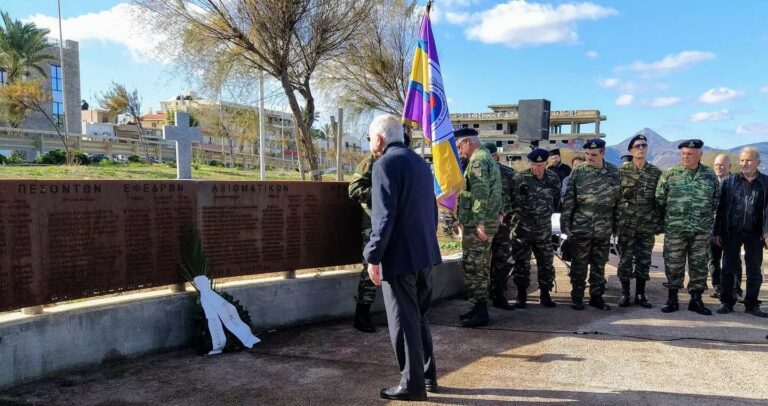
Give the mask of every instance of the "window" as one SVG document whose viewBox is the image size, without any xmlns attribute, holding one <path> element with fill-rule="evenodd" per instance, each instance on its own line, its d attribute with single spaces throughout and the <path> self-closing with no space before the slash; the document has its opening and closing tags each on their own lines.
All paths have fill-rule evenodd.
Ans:
<svg viewBox="0 0 768 406">
<path fill-rule="evenodd" d="M 463 124 L 462 123 L 461 128 L 468 128 L 468 124 Z"/>
<path fill-rule="evenodd" d="M 512 140 L 510 140 L 506 142 L 508 143 L 506 144 L 510 145 L 514 145 L 514 141 Z"/>
<path fill-rule="evenodd" d="M 60 66 L 56 65 L 50 65 L 51 90 L 52 100 L 52 114 L 55 125 L 60 127 L 64 125 L 64 116 L 65 114 L 63 106 L 63 94 L 62 71 Z"/>
<path fill-rule="evenodd" d="M 499 149 L 500 148 L 503 146 L 503 142 L 501 141 L 496 141 L 496 145 Z"/>
<path fill-rule="evenodd" d="M 497 123 L 496 126 L 496 130 L 499 131 L 503 130 L 503 124 L 501 123 Z"/>
<path fill-rule="evenodd" d="M 480 127 L 480 125 L 478 124 L 473 124 L 473 128 L 474 128 L 476 129 Z"/>
<path fill-rule="evenodd" d="M 555 140 L 550 140 L 549 143 L 551 144 L 555 144 L 558 142 Z"/>
</svg>

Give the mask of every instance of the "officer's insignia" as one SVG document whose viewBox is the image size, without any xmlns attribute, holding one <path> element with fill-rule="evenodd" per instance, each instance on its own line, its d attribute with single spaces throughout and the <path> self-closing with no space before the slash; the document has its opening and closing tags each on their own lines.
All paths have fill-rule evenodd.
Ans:
<svg viewBox="0 0 768 406">
<path fill-rule="evenodd" d="M 692 141 L 690 141 L 688 145 L 691 148 L 695 148 L 695 143 Z"/>
<path fill-rule="evenodd" d="M 538 156 L 540 157 L 537 157 L 537 162 L 541 162 L 543 161 L 543 157 L 542 156 Z"/>
<path fill-rule="evenodd" d="M 589 148 L 597 148 L 597 147 L 596 143 L 593 142 L 589 144 Z"/>
</svg>

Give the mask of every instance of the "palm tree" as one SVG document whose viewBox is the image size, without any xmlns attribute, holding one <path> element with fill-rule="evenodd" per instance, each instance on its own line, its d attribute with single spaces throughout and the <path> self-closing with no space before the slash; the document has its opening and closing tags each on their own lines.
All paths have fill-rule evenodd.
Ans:
<svg viewBox="0 0 768 406">
<path fill-rule="evenodd" d="M 37 64 L 47 60 L 56 59 L 52 56 L 44 53 L 45 49 L 49 47 L 45 37 L 51 31 L 44 28 L 39 28 L 33 23 L 23 23 L 18 20 L 13 20 L 6 11 L 0 11 L 4 26 L 0 28 L 0 65 L 6 72 L 6 83 L 13 83 L 23 75 L 27 75 L 30 70 L 36 71 L 43 77 L 47 77 L 47 71 Z"/>
</svg>

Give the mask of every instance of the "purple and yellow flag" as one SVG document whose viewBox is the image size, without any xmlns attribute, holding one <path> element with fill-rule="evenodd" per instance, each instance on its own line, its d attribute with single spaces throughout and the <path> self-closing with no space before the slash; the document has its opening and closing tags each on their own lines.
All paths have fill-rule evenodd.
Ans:
<svg viewBox="0 0 768 406">
<path fill-rule="evenodd" d="M 424 135 L 424 139 L 431 145 L 435 182 L 435 194 L 438 204 L 455 213 L 458 192 L 464 188 L 464 180 L 460 166 L 447 104 L 447 98 L 444 90 L 439 61 L 431 26 L 428 7 L 422 20 L 419 37 L 413 60 L 409 89 L 402 118 L 403 122 L 414 127 L 420 127 Z"/>
</svg>

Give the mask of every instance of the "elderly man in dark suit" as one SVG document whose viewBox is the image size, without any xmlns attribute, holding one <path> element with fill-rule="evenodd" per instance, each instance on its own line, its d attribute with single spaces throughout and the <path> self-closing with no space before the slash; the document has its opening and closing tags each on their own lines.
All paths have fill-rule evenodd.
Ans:
<svg viewBox="0 0 768 406">
<path fill-rule="evenodd" d="M 372 209 L 371 218 L 372 230 L 370 240 L 364 251 L 364 257 L 369 265 L 368 272 L 375 285 L 382 285 L 390 336 L 401 373 L 399 386 L 381 389 L 380 396 L 386 399 L 423 401 L 427 399 L 426 391 L 437 391 L 436 369 L 432 346 L 432 340 L 427 317 L 431 299 L 431 266 L 441 263 L 441 257 L 436 236 L 438 215 L 433 188 L 433 179 L 430 169 L 424 160 L 403 144 L 403 134 L 400 121 L 392 115 L 381 115 L 373 120 L 369 132 L 371 151 L 382 156 L 374 164 L 372 174 Z"/>
</svg>

